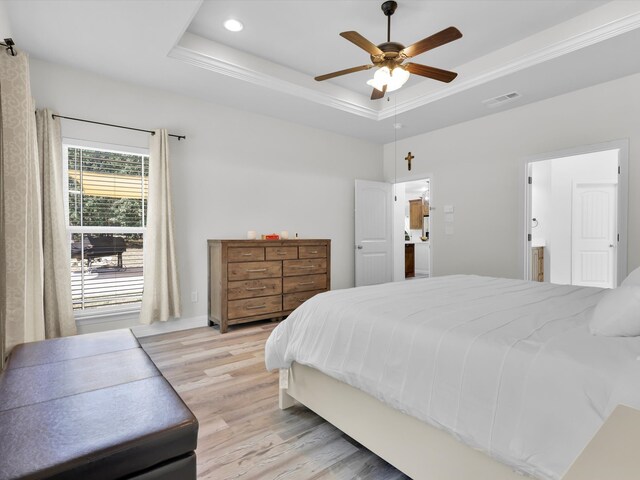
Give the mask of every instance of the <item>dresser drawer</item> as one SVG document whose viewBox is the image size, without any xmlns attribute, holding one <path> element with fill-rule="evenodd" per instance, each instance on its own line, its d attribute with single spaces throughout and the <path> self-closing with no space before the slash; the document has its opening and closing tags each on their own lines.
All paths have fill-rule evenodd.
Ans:
<svg viewBox="0 0 640 480">
<path fill-rule="evenodd" d="M 327 267 L 326 258 L 320 258 L 316 259 L 287 260 L 283 261 L 283 275 L 286 276 L 326 273 Z"/>
<path fill-rule="evenodd" d="M 298 251 L 297 247 L 266 247 L 266 260 L 274 260 L 297 259 L 298 257 Z"/>
<path fill-rule="evenodd" d="M 300 305 L 310 298 L 320 293 L 324 293 L 324 290 L 316 290 L 307 292 L 286 294 L 283 295 L 283 310 L 287 311 L 296 309 Z"/>
<path fill-rule="evenodd" d="M 282 276 L 282 262 L 267 261 L 262 262 L 250 262 L 228 263 L 228 281 L 250 280 L 254 279 L 279 277 Z"/>
<path fill-rule="evenodd" d="M 286 277 L 283 280 L 283 293 L 290 293 L 314 290 L 323 289 L 327 289 L 327 278 L 326 274 L 319 274 L 315 275 L 310 275 Z"/>
<path fill-rule="evenodd" d="M 240 318 L 279 312 L 282 310 L 282 295 L 277 295 L 271 296 L 257 298 L 228 301 L 228 319 L 231 320 Z"/>
<path fill-rule="evenodd" d="M 227 251 L 227 258 L 229 262 L 240 262 L 259 261 L 265 259 L 265 249 L 262 247 L 230 247 Z"/>
<path fill-rule="evenodd" d="M 267 278 L 269 279 L 252 280 L 232 282 L 228 283 L 227 298 L 229 300 L 233 300 L 247 298 L 260 297 L 281 294 L 282 292 L 282 278 Z"/>
<path fill-rule="evenodd" d="M 299 246 L 299 259 L 312 258 L 327 258 L 327 246 Z"/>
</svg>

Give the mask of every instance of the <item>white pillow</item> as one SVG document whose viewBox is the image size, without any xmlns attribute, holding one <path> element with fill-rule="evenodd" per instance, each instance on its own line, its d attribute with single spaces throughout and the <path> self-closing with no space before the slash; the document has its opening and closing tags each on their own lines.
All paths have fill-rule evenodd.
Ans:
<svg viewBox="0 0 640 480">
<path fill-rule="evenodd" d="M 589 325 L 591 333 L 595 335 L 610 336 L 621 336 L 625 337 L 640 336 L 640 285 L 631 285 L 629 286 L 621 286 L 606 292 L 595 307 L 592 318 Z"/>
<path fill-rule="evenodd" d="M 622 283 L 621 286 L 640 286 L 640 267 L 632 271 Z"/>
</svg>

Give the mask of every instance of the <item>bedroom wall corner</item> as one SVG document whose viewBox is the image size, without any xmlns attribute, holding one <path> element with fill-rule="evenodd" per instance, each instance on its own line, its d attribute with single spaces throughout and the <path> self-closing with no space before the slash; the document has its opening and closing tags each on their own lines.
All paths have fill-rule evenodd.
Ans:
<svg viewBox="0 0 640 480">
<path fill-rule="evenodd" d="M 629 139 L 629 174 L 628 249 L 627 264 L 629 272 L 640 265 L 640 250 L 633 246 L 640 244 L 640 109 L 639 73 L 495 114 L 398 141 L 397 152 L 411 151 L 415 155 L 411 177 L 418 179 L 430 171 L 437 180 L 434 185 L 438 192 L 436 208 L 432 213 L 436 218 L 431 234 L 434 242 L 435 275 L 462 273 L 478 274 L 511 278 L 522 278 L 523 271 L 519 224 L 522 215 L 520 194 L 521 166 L 525 158 L 566 149 L 624 139 Z M 395 161 L 399 172 L 406 172 L 406 163 L 401 156 L 394 158 L 393 143 L 384 146 L 384 170 L 386 180 L 392 181 Z M 453 205 L 455 210 L 455 233 L 445 236 L 442 205 Z"/>
</svg>

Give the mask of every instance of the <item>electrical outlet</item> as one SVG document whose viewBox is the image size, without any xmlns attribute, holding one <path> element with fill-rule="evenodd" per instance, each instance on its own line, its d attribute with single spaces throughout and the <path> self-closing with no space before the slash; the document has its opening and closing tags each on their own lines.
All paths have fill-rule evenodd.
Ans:
<svg viewBox="0 0 640 480">
<path fill-rule="evenodd" d="M 198 292 L 196 291 L 192 291 L 191 294 L 191 299 L 192 303 L 197 303 L 198 301 Z"/>
</svg>

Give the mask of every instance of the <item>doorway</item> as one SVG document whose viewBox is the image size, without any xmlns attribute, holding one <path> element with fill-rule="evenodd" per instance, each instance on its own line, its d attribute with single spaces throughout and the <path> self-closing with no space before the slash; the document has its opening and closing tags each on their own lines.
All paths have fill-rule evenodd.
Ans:
<svg viewBox="0 0 640 480">
<path fill-rule="evenodd" d="M 431 229 L 431 178 L 422 178 L 424 179 L 400 182 L 395 184 L 394 193 L 394 219 L 393 223 L 394 255 L 394 281 L 422 278 L 429 278 L 432 274 L 431 262 L 432 254 L 430 233 Z"/>
<path fill-rule="evenodd" d="M 626 275 L 626 223 L 627 193 L 626 188 L 627 142 L 610 142 L 610 143 L 555 153 L 528 160 L 525 165 L 526 174 L 525 249 L 525 278 L 530 280 L 573 285 L 615 288 Z"/>
<path fill-rule="evenodd" d="M 392 282 L 393 251 L 392 208 L 392 185 L 388 183 L 355 179 L 355 287 Z"/>
</svg>

